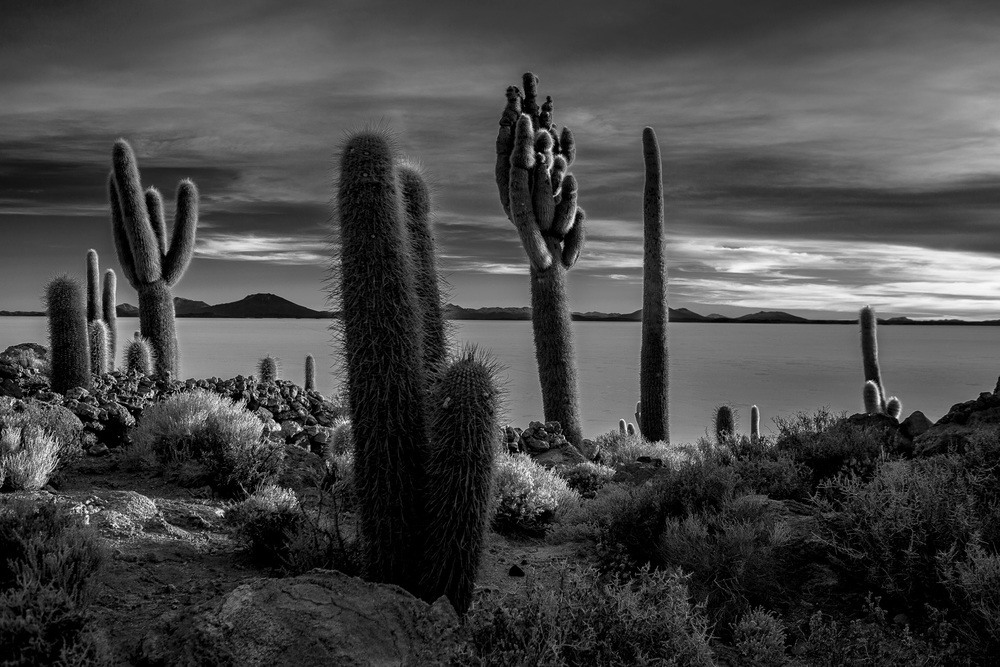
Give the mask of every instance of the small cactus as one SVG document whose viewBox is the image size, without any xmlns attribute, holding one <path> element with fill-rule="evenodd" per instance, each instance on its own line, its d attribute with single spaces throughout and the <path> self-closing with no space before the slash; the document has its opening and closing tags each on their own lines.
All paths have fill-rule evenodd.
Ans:
<svg viewBox="0 0 1000 667">
<path fill-rule="evenodd" d="M 128 373 L 138 373 L 144 376 L 152 375 L 154 370 L 152 349 L 150 345 L 149 341 L 136 332 L 133 339 L 128 342 L 124 349 L 124 359 L 125 371 Z"/>
<path fill-rule="evenodd" d="M 879 414 L 883 412 L 880 398 L 881 398 L 878 386 L 874 380 L 869 380 L 865 382 L 863 390 L 863 396 L 865 411 L 868 414 Z"/>
<path fill-rule="evenodd" d="M 625 419 L 620 419 L 618 425 L 619 431 L 622 435 L 627 433 L 627 424 Z"/>
<path fill-rule="evenodd" d="M 732 438 L 735 434 L 735 426 L 733 413 L 731 408 L 727 404 L 717 408 L 715 416 L 715 434 L 717 442 L 721 444 Z"/>
<path fill-rule="evenodd" d="M 64 393 L 73 387 L 91 388 L 90 354 L 84 290 L 76 280 L 68 276 L 54 278 L 47 286 L 46 295 L 51 361 L 50 382 L 53 392 Z"/>
<path fill-rule="evenodd" d="M 108 372 L 109 370 L 109 357 L 110 353 L 108 328 L 102 319 L 97 319 L 90 322 L 88 326 L 90 353 L 90 364 L 92 377 L 96 378 Z"/>
<path fill-rule="evenodd" d="M 108 269 L 104 275 L 102 304 L 103 320 L 108 330 L 108 346 L 109 350 L 108 367 L 109 372 L 115 370 L 117 354 L 117 317 L 116 304 L 117 300 L 116 293 L 116 274 L 112 269 Z"/>
<path fill-rule="evenodd" d="M 636 428 L 634 424 L 630 422 L 630 423 L 627 424 L 626 431 L 627 435 L 631 436 L 635 436 L 636 434 Z"/>
<path fill-rule="evenodd" d="M 102 318 L 102 297 L 99 268 L 99 258 L 96 250 L 90 249 L 87 253 L 87 321 L 92 322 Z"/>
<path fill-rule="evenodd" d="M 759 410 L 757 405 L 752 405 L 750 415 L 750 436 L 752 442 L 757 442 L 760 437 L 760 417 Z"/>
<path fill-rule="evenodd" d="M 266 383 L 274 382 L 278 376 L 278 360 L 268 355 L 259 360 L 257 368 L 260 381 Z"/>
<path fill-rule="evenodd" d="M 886 403 L 886 414 L 898 421 L 901 415 L 902 410 L 901 401 L 896 397 L 890 397 Z"/>
<path fill-rule="evenodd" d="M 316 390 L 316 379 L 315 360 L 312 354 L 306 356 L 305 361 L 305 379 L 304 388 L 307 390 Z"/>
</svg>

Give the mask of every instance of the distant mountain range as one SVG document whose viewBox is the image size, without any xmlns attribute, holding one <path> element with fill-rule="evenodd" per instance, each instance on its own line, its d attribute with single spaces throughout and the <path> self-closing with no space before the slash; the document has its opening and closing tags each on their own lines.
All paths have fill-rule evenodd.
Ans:
<svg viewBox="0 0 1000 667">
<path fill-rule="evenodd" d="M 294 303 L 275 294 L 260 293 L 249 295 L 238 301 L 214 305 L 204 302 L 175 297 L 176 317 L 233 318 L 282 318 L 323 319 L 339 317 L 339 312 L 314 310 Z M 669 308 L 669 321 L 676 322 L 795 324 L 856 324 L 857 319 L 809 319 L 778 311 L 762 311 L 737 317 L 729 317 L 716 314 L 702 315 L 685 308 Z M 472 309 L 448 303 L 444 308 L 445 317 L 452 320 L 530 320 L 530 307 L 487 307 Z M 573 312 L 573 321 L 640 322 L 642 313 L 641 309 L 630 313 Z M 915 321 L 904 316 L 878 320 L 880 324 L 890 325 L 1000 325 L 1000 320 L 972 322 L 956 320 Z M 124 302 L 116 307 L 118 317 L 138 317 L 138 307 Z M 0 311 L 0 316 L 42 316 L 44 312 L 32 311 Z"/>
</svg>

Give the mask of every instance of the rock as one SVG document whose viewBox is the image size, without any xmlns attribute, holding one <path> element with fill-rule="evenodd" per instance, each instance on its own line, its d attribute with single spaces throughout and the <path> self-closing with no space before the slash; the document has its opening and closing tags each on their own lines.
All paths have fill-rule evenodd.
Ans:
<svg viewBox="0 0 1000 667">
<path fill-rule="evenodd" d="M 524 577 L 525 573 L 523 569 L 516 564 L 511 566 L 507 574 L 512 577 Z"/>
<path fill-rule="evenodd" d="M 281 423 L 281 430 L 287 441 L 291 439 L 302 431 L 302 425 L 298 422 L 291 419 L 287 419 Z"/>
<path fill-rule="evenodd" d="M 535 462 L 546 467 L 567 466 L 585 462 L 587 460 L 579 450 L 569 443 L 564 441 L 562 444 L 555 448 L 550 449 L 532 458 Z"/>
<path fill-rule="evenodd" d="M 0 361 L 38 372 L 48 372 L 48 348 L 36 343 L 22 343 L 10 346 L 0 354 Z"/>
<path fill-rule="evenodd" d="M 443 597 L 431 606 L 396 586 L 369 583 L 336 571 L 316 569 L 295 578 L 250 580 L 225 596 L 188 610 L 167 612 L 141 641 L 138 656 L 144 665 L 233 665 L 248 666 L 295 665 L 303 667 L 334 665 L 447 665 L 459 654 L 458 620 L 450 604 Z"/>
<path fill-rule="evenodd" d="M 587 439 L 582 439 L 580 451 L 587 460 L 594 461 L 601 457 L 601 453 L 600 446 L 596 444 L 593 440 Z"/>
<path fill-rule="evenodd" d="M 109 448 L 103 443 L 97 443 L 91 447 L 86 451 L 89 456 L 97 457 L 106 456 L 109 452 Z"/>
<path fill-rule="evenodd" d="M 915 456 L 928 456 L 945 453 L 963 453 L 971 438 L 976 434 L 983 431 L 1000 433 L 1000 395 L 984 392 L 976 399 L 956 404 L 940 419 L 932 426 L 913 439 L 913 452 Z"/>
<path fill-rule="evenodd" d="M 893 446 L 895 451 L 906 456 L 912 456 L 914 449 L 914 439 L 931 428 L 933 424 L 921 411 L 914 411 L 912 414 L 901 422 L 895 436 Z"/>
</svg>

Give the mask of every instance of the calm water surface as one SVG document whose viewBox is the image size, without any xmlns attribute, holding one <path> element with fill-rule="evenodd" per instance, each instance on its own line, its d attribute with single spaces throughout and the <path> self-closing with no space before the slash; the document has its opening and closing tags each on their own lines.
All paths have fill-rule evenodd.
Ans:
<svg viewBox="0 0 1000 667">
<path fill-rule="evenodd" d="M 715 407 L 726 402 L 736 408 L 740 429 L 747 430 L 750 404 L 760 406 L 763 431 L 774 429 L 770 419 L 826 406 L 835 411 L 861 411 L 863 378 L 857 327 L 848 325 L 678 324 L 670 327 L 670 407 L 672 440 L 689 442 L 706 433 Z M 1000 329 L 994 327 L 884 326 L 879 329 L 880 362 L 888 394 L 900 396 L 905 414 L 918 408 L 934 421 L 955 403 L 993 389 L 1000 371 Z M 253 374 L 258 359 L 268 353 L 281 361 L 281 377 L 302 383 L 305 355 L 313 354 L 317 361 L 319 390 L 331 394 L 340 387 L 337 350 L 325 320 L 178 319 L 182 377 L 229 377 Z M 574 323 L 585 435 L 592 437 L 617 427 L 619 417 L 632 421 L 638 394 L 640 323 Z M 509 422 L 523 426 L 542 415 L 530 322 L 524 321 L 453 321 L 455 343 L 471 342 L 492 351 L 505 368 L 502 377 L 507 389 L 506 410 Z M 0 317 L 0 350 L 14 343 L 35 341 L 47 344 L 46 319 L 41 317 Z M 119 340 L 130 338 L 139 325 L 135 318 L 119 319 Z"/>
</svg>

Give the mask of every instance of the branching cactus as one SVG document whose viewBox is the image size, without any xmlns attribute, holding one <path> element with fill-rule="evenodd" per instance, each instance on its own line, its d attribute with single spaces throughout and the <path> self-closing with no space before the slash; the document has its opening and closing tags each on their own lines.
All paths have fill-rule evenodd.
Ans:
<svg viewBox="0 0 1000 667">
<path fill-rule="evenodd" d="M 732 438 L 735 434 L 735 426 L 733 413 L 731 407 L 724 405 L 717 408 L 715 416 L 715 434 L 717 442 L 721 444 Z"/>
<path fill-rule="evenodd" d="M 304 388 L 307 390 L 316 390 L 316 379 L 315 360 L 312 354 L 306 356 L 305 361 L 305 379 Z"/>
<path fill-rule="evenodd" d="M 750 435 L 751 441 L 756 443 L 760 437 L 760 417 L 759 410 L 757 405 L 752 405 L 750 415 Z"/>
<path fill-rule="evenodd" d="M 90 322 L 88 326 L 90 353 L 90 365 L 92 377 L 96 378 L 108 372 L 109 368 L 109 339 L 108 328 L 102 319 L 97 319 Z"/>
<path fill-rule="evenodd" d="M 46 289 L 46 296 L 51 360 L 50 383 L 53 392 L 64 393 L 75 386 L 89 389 L 91 385 L 90 354 L 84 291 L 76 280 L 68 276 L 62 276 L 51 280 Z"/>
<path fill-rule="evenodd" d="M 150 376 L 153 372 L 153 356 L 150 344 L 147 339 L 143 338 L 137 331 L 134 338 L 127 343 L 124 350 L 124 363 L 126 372 L 131 373 L 138 373 L 144 376 Z"/>
<path fill-rule="evenodd" d="M 118 346 L 117 347 L 118 331 L 116 305 L 117 301 L 116 288 L 116 274 L 111 268 L 104 273 L 102 304 L 103 320 L 108 330 L 108 347 L 109 351 L 108 372 L 115 370 Z"/>
<path fill-rule="evenodd" d="M 498 421 L 501 395 L 496 382 L 497 365 L 471 348 L 444 370 L 431 393 L 431 440 L 426 462 L 425 505 L 427 513 L 427 528 L 421 596 L 428 601 L 446 595 L 460 615 L 465 614 L 470 605 L 485 540 L 492 483 L 494 458 L 499 447 L 501 430 Z"/>
<path fill-rule="evenodd" d="M 90 249 L 87 253 L 87 321 L 92 322 L 102 318 L 102 297 L 99 268 L 99 257 L 96 250 Z"/>
<path fill-rule="evenodd" d="M 882 380 L 878 356 L 877 333 L 877 321 L 875 313 L 871 306 L 866 306 L 860 310 L 859 319 L 863 366 L 867 392 L 867 383 L 874 383 L 878 393 L 879 412 L 885 412 L 886 408 L 885 388 Z M 865 401 L 867 410 L 868 398 L 866 394 Z"/>
<path fill-rule="evenodd" d="M 174 228 L 168 242 L 162 199 L 155 187 L 143 191 L 135 154 L 125 139 L 118 139 L 113 148 L 113 169 L 109 182 L 109 190 L 114 238 L 119 262 L 126 278 L 138 293 L 139 305 L 140 331 L 151 342 L 157 374 L 178 374 L 179 358 L 172 287 L 181 279 L 193 256 L 198 216 L 198 192 L 193 182 L 185 179 L 178 185 Z"/>
<path fill-rule="evenodd" d="M 516 228 L 529 261 L 532 308 L 532 322 L 545 420 L 560 422 L 567 440 L 579 448 L 583 440 L 571 317 L 566 290 L 566 271 L 576 263 L 585 241 L 585 213 L 577 204 L 577 180 L 568 171 L 575 158 L 575 145 L 572 133 L 565 127 L 558 136 L 552 121 L 552 103 L 549 97 L 540 109 L 537 103 L 537 78 L 531 72 L 523 76 L 524 92 L 513 86 L 507 89 L 507 105 L 502 114 L 496 145 L 496 179 L 503 209 Z"/>
<path fill-rule="evenodd" d="M 642 335 L 640 366 L 640 431 L 647 440 L 669 442 L 668 294 L 663 190 L 660 149 L 652 127 L 645 127 L 642 135 L 645 181 L 643 205 L 644 237 Z"/>
</svg>

